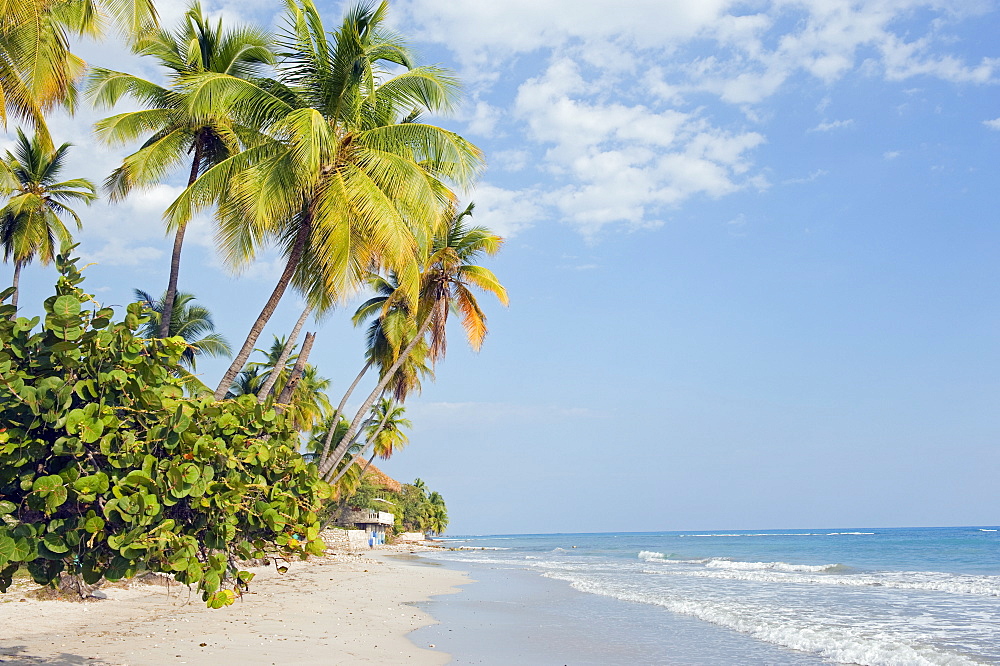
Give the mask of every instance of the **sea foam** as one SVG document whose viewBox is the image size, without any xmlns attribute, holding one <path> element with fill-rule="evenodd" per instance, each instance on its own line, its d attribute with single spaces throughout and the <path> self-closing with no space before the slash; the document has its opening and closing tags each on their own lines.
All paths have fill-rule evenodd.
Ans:
<svg viewBox="0 0 1000 666">
<path fill-rule="evenodd" d="M 913 645 L 908 640 L 880 631 L 868 631 L 855 627 L 794 623 L 789 617 L 747 604 L 687 598 L 681 596 L 650 592 L 640 589 L 620 587 L 589 578 L 549 571 L 545 576 L 566 581 L 580 591 L 636 602 L 657 605 L 674 612 L 695 617 L 751 636 L 774 644 L 815 654 L 835 662 L 868 666 L 973 666 L 978 663 L 962 655 L 948 652 L 927 645 Z"/>
<path fill-rule="evenodd" d="M 732 566 L 728 568 L 707 566 L 699 569 L 663 568 L 642 570 L 646 574 L 701 578 L 711 578 L 766 583 L 790 583 L 800 585 L 825 585 L 855 587 L 881 587 L 895 589 L 993 597 L 1000 597 L 1000 577 L 951 574 L 936 572 L 898 572 L 844 573 L 852 570 L 841 565 L 829 565 L 825 568 L 808 569 L 803 565 L 790 565 L 785 569 L 778 567 L 760 568 Z M 749 564 L 773 564 L 780 565 L 785 563 L 741 563 L 731 562 L 730 565 Z"/>
</svg>

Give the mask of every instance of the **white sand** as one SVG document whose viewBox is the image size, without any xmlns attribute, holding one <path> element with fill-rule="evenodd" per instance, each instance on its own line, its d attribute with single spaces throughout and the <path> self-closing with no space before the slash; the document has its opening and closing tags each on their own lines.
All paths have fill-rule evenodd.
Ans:
<svg viewBox="0 0 1000 666">
<path fill-rule="evenodd" d="M 448 663 L 449 655 L 415 646 L 405 636 L 414 629 L 434 623 L 432 617 L 410 605 L 434 595 L 455 591 L 455 586 L 469 581 L 465 575 L 447 569 L 376 556 L 337 555 L 292 564 L 288 573 L 280 576 L 273 567 L 256 569 L 250 592 L 228 609 L 208 610 L 198 595 L 175 583 L 170 587 L 135 585 L 128 589 L 104 588 L 107 600 L 83 602 L 21 600 L 23 595 L 12 592 L 0 596 L 0 664 L 362 664 L 367 663 L 431 665 Z"/>
</svg>

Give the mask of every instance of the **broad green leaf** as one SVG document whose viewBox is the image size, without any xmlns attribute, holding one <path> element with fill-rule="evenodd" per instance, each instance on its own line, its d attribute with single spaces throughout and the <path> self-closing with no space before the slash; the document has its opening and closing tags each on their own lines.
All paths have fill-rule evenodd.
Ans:
<svg viewBox="0 0 1000 666">
<path fill-rule="evenodd" d="M 56 534 L 46 534 L 42 541 L 46 548 L 47 548 L 54 553 L 66 553 L 69 549 L 62 537 Z"/>
<path fill-rule="evenodd" d="M 68 295 L 63 295 L 58 297 L 52 305 L 52 314 L 55 319 L 60 322 L 66 324 L 76 321 L 81 311 L 81 304 L 77 297 Z"/>
<path fill-rule="evenodd" d="M 89 533 L 93 534 L 102 530 L 106 523 L 101 517 L 94 516 L 87 519 L 84 525 L 84 529 Z"/>
<path fill-rule="evenodd" d="M 33 490 L 40 493 L 50 493 L 56 490 L 56 488 L 62 487 L 64 482 L 61 476 L 57 475 L 49 475 L 45 476 L 39 477 L 34 481 Z"/>
<path fill-rule="evenodd" d="M 79 424 L 80 438 L 84 443 L 92 443 L 99 440 L 104 431 L 104 424 L 102 420 L 98 418 L 86 418 Z"/>
<path fill-rule="evenodd" d="M 14 539 L 6 535 L 0 535 L 0 569 L 4 568 L 8 562 L 12 560 L 16 551 L 16 545 Z"/>
</svg>

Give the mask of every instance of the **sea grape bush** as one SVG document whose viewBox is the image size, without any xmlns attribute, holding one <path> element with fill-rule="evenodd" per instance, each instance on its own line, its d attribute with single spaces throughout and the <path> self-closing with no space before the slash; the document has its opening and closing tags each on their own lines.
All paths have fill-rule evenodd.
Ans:
<svg viewBox="0 0 1000 666">
<path fill-rule="evenodd" d="M 297 451 L 297 436 L 289 421 L 251 396 L 225 401 L 185 396 L 181 381 L 172 373 L 186 345 L 182 339 L 144 340 L 134 334 L 143 319 L 140 304 L 129 305 L 123 321 L 114 321 L 113 309 L 101 307 L 78 286 L 83 280 L 74 260 L 65 255 L 56 260 L 60 273 L 55 295 L 44 301 L 45 320 L 16 318 L 13 307 L 4 303 L 12 289 L 0 295 L 0 593 L 9 587 L 14 573 L 23 564 L 39 584 L 53 584 L 64 573 L 80 576 L 87 583 L 131 577 L 144 571 L 169 573 L 182 583 L 196 584 L 210 607 L 230 605 L 252 577 L 237 562 L 266 556 L 303 557 L 324 552 L 317 515 L 331 490 Z"/>
</svg>

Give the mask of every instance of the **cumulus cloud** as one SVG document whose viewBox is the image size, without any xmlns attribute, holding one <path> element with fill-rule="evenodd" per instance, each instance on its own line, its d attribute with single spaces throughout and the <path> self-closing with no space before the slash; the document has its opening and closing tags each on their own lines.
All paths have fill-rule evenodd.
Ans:
<svg viewBox="0 0 1000 666">
<path fill-rule="evenodd" d="M 514 104 L 514 115 L 527 125 L 529 137 L 546 148 L 543 166 L 560 185 L 543 199 L 556 208 L 562 218 L 591 236 L 610 223 L 624 223 L 633 227 L 658 226 L 663 208 L 676 206 L 693 195 L 721 196 L 747 186 L 752 165 L 747 155 L 765 139 L 757 132 L 727 130 L 717 126 L 696 110 L 688 112 L 606 100 L 605 89 L 593 84 L 589 68 L 568 58 L 555 58 L 541 75 L 520 85 Z"/>
<path fill-rule="evenodd" d="M 895 81 L 931 77 L 963 85 L 996 83 L 999 61 L 991 58 L 971 59 L 953 52 L 953 26 L 991 8 L 985 3 L 950 0 L 768 0 L 750 5 L 732 0 L 626 0 L 613 8 L 596 0 L 554 0 L 547 2 L 472 0 L 460 4 L 439 0 L 401 0 L 402 21 L 420 37 L 446 46 L 456 54 L 482 103 L 477 105 L 469 128 L 487 135 L 524 136 L 524 147 L 495 157 L 498 167 L 516 172 L 528 163 L 517 156 L 539 156 L 532 164 L 555 183 L 532 203 L 548 211 L 525 219 L 558 218 L 591 236 L 609 225 L 656 226 L 667 210 L 697 196 L 719 197 L 748 188 L 768 187 L 754 150 L 767 141 L 759 125 L 770 116 L 765 103 L 782 90 L 805 81 L 829 86 L 852 73 Z M 853 119 L 820 121 L 811 131 L 826 132 L 849 128 Z M 834 93 L 826 95 L 818 112 L 826 112 Z M 910 21 L 918 12 L 931 18 L 917 23 Z M 512 107 L 507 106 L 511 88 L 516 89 Z"/>
<path fill-rule="evenodd" d="M 474 224 L 485 226 L 504 237 L 509 238 L 545 219 L 547 214 L 543 202 L 543 197 L 539 192 L 532 190 L 509 190 L 486 183 L 480 183 L 470 197 L 477 204 L 473 214 Z"/>
<path fill-rule="evenodd" d="M 1000 130 L 1000 118 L 995 118 L 997 119 L 987 120 L 983 121 L 983 124 L 987 127 L 994 130 Z"/>
</svg>

